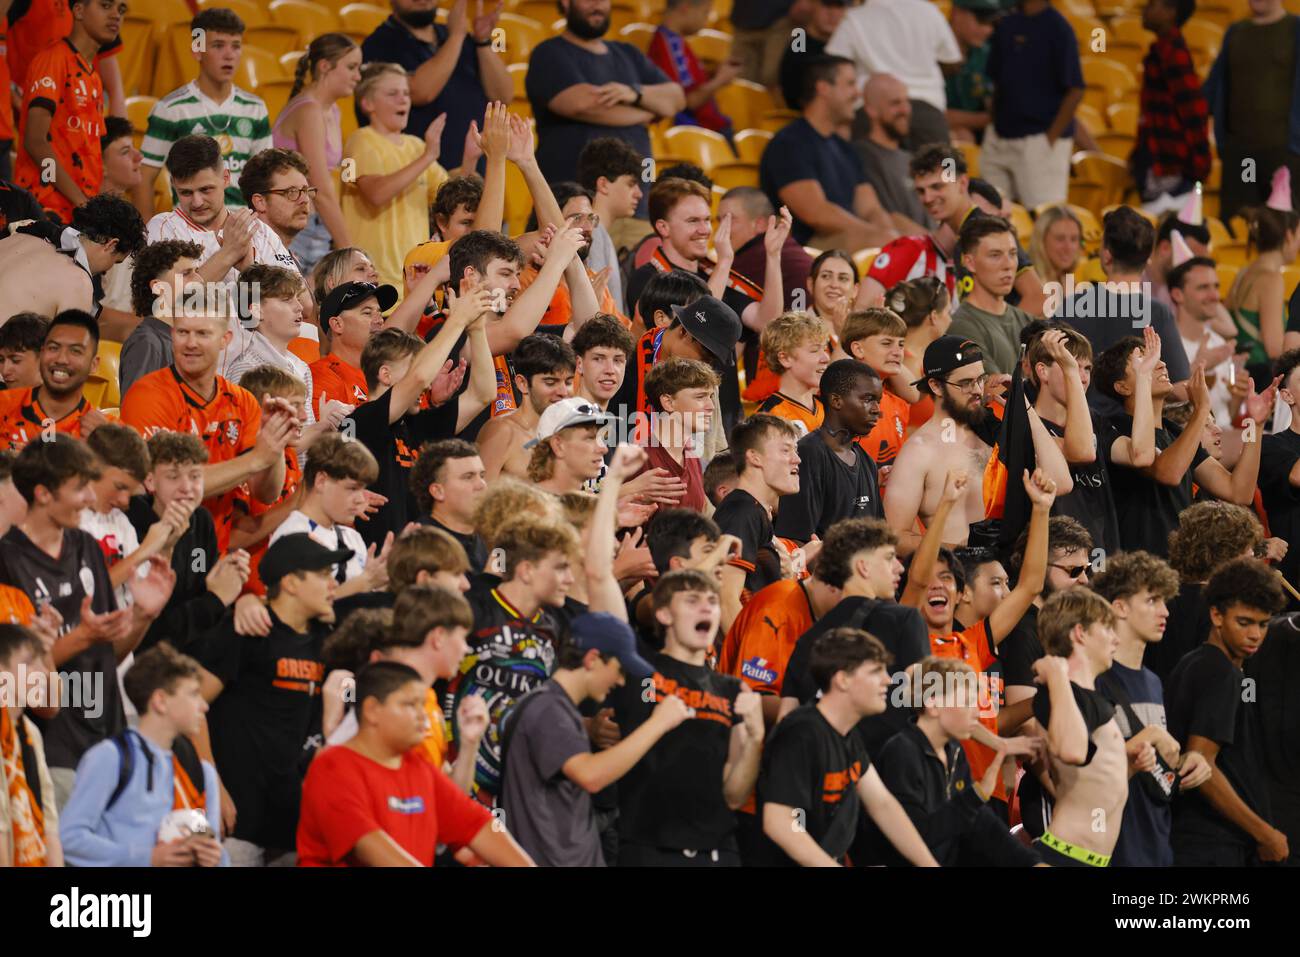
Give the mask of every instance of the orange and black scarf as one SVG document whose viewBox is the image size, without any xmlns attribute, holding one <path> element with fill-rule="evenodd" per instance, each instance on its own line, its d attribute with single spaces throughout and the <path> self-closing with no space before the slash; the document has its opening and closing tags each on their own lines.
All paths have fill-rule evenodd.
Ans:
<svg viewBox="0 0 1300 957">
<path fill-rule="evenodd" d="M 8 791 L 13 849 L 13 865 L 19 867 L 41 867 L 46 865 L 45 823 L 40 791 L 39 772 L 30 730 L 21 717 L 15 723 L 8 708 L 0 708 L 0 754 L 3 766 L 3 779 Z M 29 770 L 32 776 L 30 782 L 28 776 Z"/>
</svg>

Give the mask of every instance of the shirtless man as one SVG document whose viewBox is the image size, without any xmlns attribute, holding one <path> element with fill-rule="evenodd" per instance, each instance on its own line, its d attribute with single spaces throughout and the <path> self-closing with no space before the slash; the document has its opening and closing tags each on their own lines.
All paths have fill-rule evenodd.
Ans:
<svg viewBox="0 0 1300 957">
<path fill-rule="evenodd" d="M 1149 741 L 1135 738 L 1126 744 L 1115 718 L 1115 706 L 1095 688 L 1095 677 L 1109 669 L 1118 644 L 1111 605 L 1089 589 L 1076 587 L 1052 595 L 1039 614 L 1039 637 L 1047 653 L 1034 664 L 1037 679 L 1047 691 L 1034 697 L 1034 714 L 1045 732 L 1050 773 L 1056 796 L 1049 827 L 1035 844 L 1043 861 L 1054 866 L 1107 867 L 1118 837 L 1131 772 L 1155 770 L 1155 751 Z"/>
<path fill-rule="evenodd" d="M 494 417 L 483 426 L 478 437 L 478 444 L 488 483 L 503 474 L 526 480 L 532 453 L 526 445 L 536 438 L 540 415 L 552 404 L 572 395 L 576 363 L 575 353 L 570 345 L 554 335 L 534 334 L 522 339 L 512 357 L 515 382 L 523 397 L 518 408 L 510 413 Z"/>
<path fill-rule="evenodd" d="M 63 230 L 60 240 L 47 240 L 41 236 L 58 234 L 58 225 L 35 223 L 35 234 L 17 232 L 0 240 L 0 325 L 19 312 L 29 311 L 48 317 L 71 308 L 95 314 L 95 294 L 93 277 L 101 275 L 145 246 L 144 222 L 129 202 L 113 196 L 97 196 L 74 211 L 72 228 Z"/>
<path fill-rule="evenodd" d="M 916 527 L 918 518 L 928 526 L 939 505 L 949 471 L 965 471 L 969 477 L 964 498 L 951 511 L 945 525 L 942 544 L 954 548 L 967 545 L 970 525 L 985 519 L 982 479 L 999 425 L 987 408 L 988 396 L 998 383 L 984 372 L 983 356 L 976 343 L 953 336 L 943 336 L 931 343 L 924 355 L 925 378 L 915 383 L 936 397 L 937 412 L 908 438 L 898 454 L 884 498 L 885 518 L 899 537 L 899 555 L 910 555 L 919 546 L 922 536 Z M 1038 466 L 1056 485 L 1058 495 L 1067 495 L 1073 488 L 1066 459 L 1032 408 L 1029 417 Z"/>
</svg>

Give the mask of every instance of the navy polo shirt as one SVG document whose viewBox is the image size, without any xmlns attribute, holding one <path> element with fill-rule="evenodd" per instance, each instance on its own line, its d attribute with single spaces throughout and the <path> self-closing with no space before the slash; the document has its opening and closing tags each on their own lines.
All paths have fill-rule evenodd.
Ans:
<svg viewBox="0 0 1300 957">
<path fill-rule="evenodd" d="M 547 106 L 553 98 L 572 86 L 587 83 L 598 86 L 617 81 L 635 88 L 669 83 L 670 79 L 637 48 L 630 44 L 605 40 L 605 54 L 596 54 L 561 37 L 554 37 L 539 44 L 531 53 L 526 79 L 526 90 L 537 125 L 538 137 L 537 160 L 543 174 L 551 183 L 575 179 L 578 156 L 589 141 L 601 137 L 616 137 L 625 141 L 645 159 L 653 155 L 646 125 L 610 126 L 579 122 L 552 112 Z M 644 195 L 637 216 L 644 216 L 646 199 Z"/>
<path fill-rule="evenodd" d="M 473 38 L 467 35 L 456 66 L 440 94 L 424 106 L 412 105 L 405 133 L 422 138 L 431 122 L 442 113 L 448 114 L 438 163 L 450 171 L 461 164 L 465 137 L 472 120 L 482 122 L 488 101 L 483 87 Z M 385 62 L 398 64 L 412 74 L 436 53 L 447 40 L 449 30 L 442 24 L 434 24 L 436 42 L 427 44 L 391 15 L 362 44 L 363 62 Z M 357 106 L 358 124 L 365 125 L 367 121 Z"/>
<path fill-rule="evenodd" d="M 760 186 L 778 210 L 782 204 L 778 192 L 791 183 L 812 179 L 820 183 L 827 199 L 851 212 L 854 208 L 854 195 L 858 186 L 867 180 L 860 158 L 847 140 L 834 133 L 824 137 L 805 118 L 799 118 L 778 132 L 763 153 L 760 165 Z M 798 243 L 805 245 L 814 234 L 813 227 L 795 218 L 791 234 Z"/>
<path fill-rule="evenodd" d="M 1030 17 L 1016 10 L 998 21 L 991 40 L 987 71 L 994 85 L 994 126 L 1000 138 L 1019 138 L 1045 133 L 1054 119 L 1065 95 L 1072 89 L 1083 87 L 1077 39 L 1069 23 L 1059 11 L 1050 7 Z M 1073 122 L 1062 132 L 1064 137 L 1073 136 Z"/>
</svg>

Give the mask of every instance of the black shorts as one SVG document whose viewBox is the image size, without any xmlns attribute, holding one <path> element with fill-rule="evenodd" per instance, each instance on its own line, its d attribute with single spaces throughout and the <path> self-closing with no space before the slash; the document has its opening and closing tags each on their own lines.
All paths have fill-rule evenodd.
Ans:
<svg viewBox="0 0 1300 957">
<path fill-rule="evenodd" d="M 740 853 L 730 850 L 702 851 L 688 851 L 654 847 L 624 842 L 620 845 L 618 863 L 620 867 L 692 867 L 696 868 L 717 867 L 741 867 Z"/>
</svg>

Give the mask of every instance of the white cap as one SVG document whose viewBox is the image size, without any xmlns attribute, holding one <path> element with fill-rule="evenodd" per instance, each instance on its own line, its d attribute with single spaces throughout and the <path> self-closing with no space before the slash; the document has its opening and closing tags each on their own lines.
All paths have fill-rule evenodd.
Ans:
<svg viewBox="0 0 1300 957">
<path fill-rule="evenodd" d="M 582 425 L 602 424 L 612 417 L 594 403 L 579 397 L 571 397 L 552 404 L 540 415 L 536 438 L 525 444 L 525 448 L 531 448 L 565 429 Z"/>
</svg>

